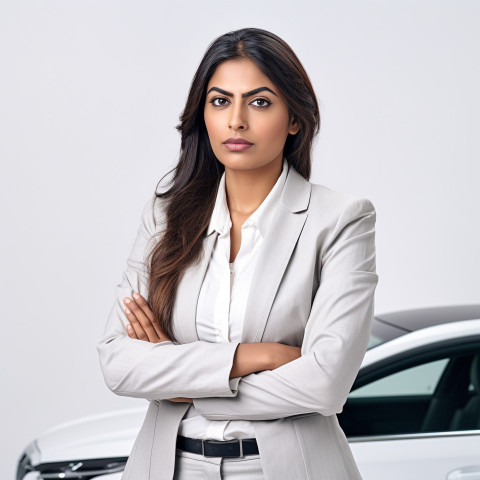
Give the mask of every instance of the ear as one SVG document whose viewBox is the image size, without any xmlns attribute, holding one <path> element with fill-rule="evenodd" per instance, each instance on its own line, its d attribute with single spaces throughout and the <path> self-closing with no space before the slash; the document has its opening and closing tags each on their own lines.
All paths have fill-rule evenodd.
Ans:
<svg viewBox="0 0 480 480">
<path fill-rule="evenodd" d="M 293 135 L 297 134 L 300 128 L 300 126 L 296 118 L 296 117 L 293 116 L 291 119 L 290 124 L 288 131 L 289 134 Z"/>
</svg>

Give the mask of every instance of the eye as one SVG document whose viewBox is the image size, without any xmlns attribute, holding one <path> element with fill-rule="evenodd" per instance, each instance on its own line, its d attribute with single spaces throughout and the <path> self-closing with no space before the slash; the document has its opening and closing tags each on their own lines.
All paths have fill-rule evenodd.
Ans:
<svg viewBox="0 0 480 480">
<path fill-rule="evenodd" d="M 258 105 L 253 105 L 260 108 L 267 108 L 271 103 L 270 101 L 264 98 L 257 98 L 250 103 L 254 104 L 256 102 L 260 102 L 256 104 Z"/>
<path fill-rule="evenodd" d="M 228 100 L 226 98 L 222 97 L 215 97 L 209 101 L 215 106 L 223 106 L 227 104 L 228 102 Z M 217 102 L 218 100 L 218 103 L 214 103 Z"/>
</svg>

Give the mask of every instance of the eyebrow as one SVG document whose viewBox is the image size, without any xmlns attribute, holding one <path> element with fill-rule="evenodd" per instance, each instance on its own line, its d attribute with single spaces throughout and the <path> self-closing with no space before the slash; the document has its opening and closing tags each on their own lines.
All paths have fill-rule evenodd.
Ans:
<svg viewBox="0 0 480 480">
<path fill-rule="evenodd" d="M 277 96 L 275 92 L 269 88 L 265 86 L 263 86 L 242 94 L 242 98 L 244 98 L 255 94 L 265 90 L 270 92 L 276 96 Z M 234 96 L 233 93 L 224 90 L 218 87 L 212 87 L 208 90 L 207 95 L 212 91 L 216 91 L 227 96 L 232 97 Z"/>
</svg>

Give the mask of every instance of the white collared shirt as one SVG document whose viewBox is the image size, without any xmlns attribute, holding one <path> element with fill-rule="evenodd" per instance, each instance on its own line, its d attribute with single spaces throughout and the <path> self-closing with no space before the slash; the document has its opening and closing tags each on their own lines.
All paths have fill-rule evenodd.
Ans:
<svg viewBox="0 0 480 480">
<path fill-rule="evenodd" d="M 244 317 L 251 282 L 260 250 L 267 231 L 272 221 L 284 187 L 288 169 L 288 163 L 284 157 L 282 172 L 274 186 L 262 203 L 241 226 L 241 245 L 234 262 L 230 264 L 230 231 L 232 224 L 226 197 L 224 172 L 221 178 L 214 208 L 207 233 L 218 232 L 212 254 L 200 292 L 197 306 L 196 327 L 199 340 L 211 342 L 241 342 Z M 255 438 L 253 422 L 244 420 L 209 420 L 198 414 L 193 402 L 180 424 L 178 434 L 194 438 L 221 440 L 230 440 L 236 438 Z"/>
</svg>

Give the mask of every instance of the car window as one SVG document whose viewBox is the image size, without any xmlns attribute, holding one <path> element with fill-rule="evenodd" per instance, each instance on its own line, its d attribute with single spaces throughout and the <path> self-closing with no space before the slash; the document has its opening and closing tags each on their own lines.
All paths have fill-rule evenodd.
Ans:
<svg viewBox="0 0 480 480">
<path fill-rule="evenodd" d="M 377 397 L 382 396 L 423 395 L 432 395 L 441 376 L 449 360 L 448 358 L 442 359 L 415 366 L 387 376 L 357 389 L 350 393 L 350 397 L 368 397 L 372 396 Z"/>
<path fill-rule="evenodd" d="M 398 357 L 390 364 L 384 360 L 382 364 L 370 369 L 362 379 L 361 373 L 338 418 L 343 430 L 348 437 L 423 433 L 432 432 L 447 432 L 467 430 L 480 430 L 480 381 L 478 377 L 480 370 L 480 346 L 476 343 L 455 345 L 445 344 L 443 353 L 439 346 L 438 351 L 430 347 L 414 355 L 408 354 Z"/>
</svg>

